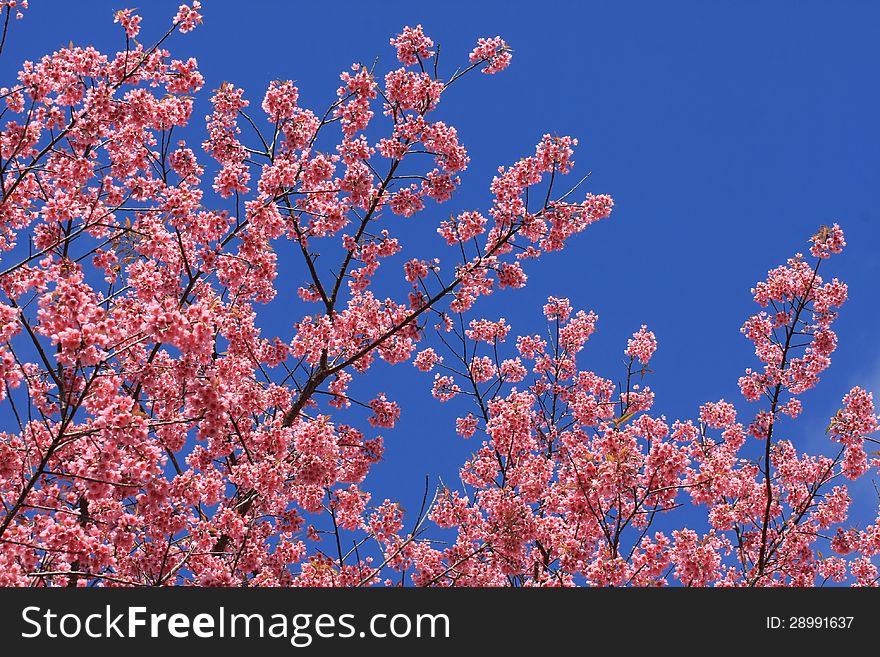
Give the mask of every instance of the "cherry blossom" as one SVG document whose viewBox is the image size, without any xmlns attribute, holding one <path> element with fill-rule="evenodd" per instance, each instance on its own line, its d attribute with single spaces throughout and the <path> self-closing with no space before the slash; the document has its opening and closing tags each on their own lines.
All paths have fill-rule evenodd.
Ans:
<svg viewBox="0 0 880 657">
<path fill-rule="evenodd" d="M 880 517 L 859 527 L 849 517 L 860 484 L 880 466 L 874 449 L 879 422 L 871 391 L 855 386 L 844 396 L 816 451 L 790 428 L 803 417 L 840 341 L 832 327 L 849 292 L 846 284 L 824 272 L 847 244 L 839 224 L 823 227 L 810 239 L 809 258 L 799 253 L 771 271 L 751 291 L 758 308 L 741 327 L 756 356 L 738 380 L 743 399 L 709 401 L 681 420 L 657 411 L 665 391 L 651 389 L 649 365 L 663 340 L 645 325 L 618 346 L 622 369 L 598 374 L 588 364 L 600 316 L 555 295 L 534 312 L 542 331 L 522 333 L 505 318 L 484 313 L 484 297 L 528 286 L 530 270 L 612 214 L 614 200 L 563 182 L 575 165 L 576 137 L 549 133 L 496 170 L 485 207 L 437 211 L 457 193 L 471 160 L 466 136 L 437 115 L 451 85 L 472 71 L 497 74 L 512 64 L 512 50 L 501 37 L 484 38 L 447 67 L 438 62 L 439 44 L 418 24 L 389 39 L 398 61 L 390 70 L 347 64 L 327 105 L 307 109 L 294 82 L 278 78 L 259 91 L 224 82 L 208 93 L 196 58 L 174 58 L 172 43 L 202 23 L 201 4 L 181 4 L 167 32 L 153 37 L 134 9 L 116 11 L 118 53 L 71 45 L 23 64 L 17 78 L 2 89 L 6 119 L 0 135 L 0 406 L 4 423 L 0 432 L 0 586 L 369 586 L 380 585 L 455 586 L 808 586 L 828 582 L 877 585 Z M 386 395 L 377 381 L 389 371 L 424 377 L 425 392 L 450 409 L 449 440 L 466 440 L 470 454 L 451 487 L 429 477 L 421 510 L 370 494 L 372 469 L 385 457 L 386 437 L 413 410 Z M 263 314 L 284 303 L 286 329 L 265 331 Z M 406 244 L 404 225 L 427 222 L 428 241 Z M 192 114 L 196 96 L 211 102 L 204 125 Z M 7 18 L 29 7 L 25 0 L 0 2 Z M 200 143 L 179 139 L 184 126 Z"/>
</svg>

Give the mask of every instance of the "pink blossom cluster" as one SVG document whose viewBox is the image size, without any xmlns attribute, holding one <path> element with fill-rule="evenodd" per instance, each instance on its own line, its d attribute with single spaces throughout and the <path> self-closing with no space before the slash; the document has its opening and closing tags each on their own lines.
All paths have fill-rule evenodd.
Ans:
<svg viewBox="0 0 880 657">
<path fill-rule="evenodd" d="M 28 9 L 28 0 L 0 0 L 0 9 L 4 9 L 8 12 L 14 11 L 15 18 L 19 20 L 23 18 L 24 16 L 23 10 Z"/>
<path fill-rule="evenodd" d="M 835 456 L 802 454 L 791 440 L 776 438 L 783 415 L 795 419 L 803 409 L 797 396 L 783 402 L 780 394 L 800 391 L 804 355 L 831 353 L 822 336 L 846 295 L 842 282 L 825 282 L 797 256 L 756 286 L 755 301 L 779 311 L 774 319 L 758 312 L 742 330 L 758 346 L 757 355 L 773 372 L 753 396 L 769 403 L 746 428 L 734 404 L 723 400 L 702 405 L 698 421 L 669 421 L 651 413 L 655 395 L 641 382 L 658 345 L 655 335 L 644 326 L 627 343 L 628 366 L 623 386 L 577 367 L 577 360 L 596 324 L 595 314 L 574 313 L 568 300 L 550 296 L 544 310 L 550 337 L 520 336 L 517 340 L 518 360 L 530 363 L 532 379 L 525 390 L 504 387 L 525 377 L 508 378 L 511 360 L 502 362 L 487 319 L 474 320 L 460 338 L 473 342 L 468 370 L 443 376 L 445 389 L 472 390 L 475 409 L 458 418 L 455 432 L 466 438 L 483 436 L 482 445 L 461 470 L 461 490 L 442 489 L 430 516 L 437 525 L 457 531 L 456 543 L 444 549 L 424 544 L 412 548 L 415 585 L 557 586 L 562 585 L 810 586 L 829 580 L 871 586 L 878 584 L 875 558 L 880 552 L 877 528 L 852 529 L 848 521 L 852 499 L 846 485 L 834 482 L 839 477 L 856 480 L 880 465 L 880 458 L 869 463 L 864 447 L 880 427 L 871 394 L 858 386 L 849 392 L 827 430 L 832 443 L 840 444 Z M 708 527 L 652 531 L 656 517 L 675 515 L 686 499 L 707 511 Z M 794 326 L 807 328 L 813 340 L 799 347 L 784 346 Z M 769 456 L 765 462 L 749 457 L 747 434 L 760 438 Z"/>
<path fill-rule="evenodd" d="M 656 350 L 657 342 L 655 335 L 643 325 L 640 330 L 636 332 L 628 342 L 625 352 L 626 355 L 639 360 L 644 365 L 646 365 Z"/>
<path fill-rule="evenodd" d="M 838 224 L 834 223 L 831 227 L 823 226 L 820 229 L 811 239 L 812 245 L 810 249 L 811 255 L 818 258 L 828 258 L 830 255 L 840 253 L 846 245 L 843 232 Z"/>
<path fill-rule="evenodd" d="M 205 84 L 195 59 L 173 59 L 166 42 L 202 23 L 201 5 L 180 5 L 171 33 L 144 47 L 141 16 L 128 8 L 114 13 L 125 34 L 125 49 L 112 56 L 74 45 L 23 65 L 16 87 L 3 89 L 9 120 L 0 136 L 5 188 L 0 214 L 0 247 L 7 252 L 28 238 L 40 255 L 6 267 L 0 276 L 0 392 L 18 426 L 0 434 L 0 490 L 6 509 L 0 524 L 0 584 L 107 585 L 280 585 L 375 584 L 410 562 L 416 537 L 401 535 L 403 510 L 392 501 L 373 507 L 363 482 L 384 451 L 382 435 L 401 417 L 399 405 L 376 392 L 368 403 L 355 398 L 355 378 L 379 358 L 392 364 L 410 361 L 424 371 L 445 367 L 442 355 L 421 347 L 427 311 L 445 313 L 444 306 L 492 292 L 494 282 L 519 288 L 526 277 L 510 246 L 516 232 L 490 228 L 480 211 L 463 212 L 450 239 L 467 241 L 474 253 L 445 263 L 433 256 L 407 259 L 401 288 L 378 297 L 372 285 L 382 263 L 402 251 L 393 222 L 375 226 L 385 213 L 409 218 L 452 196 L 470 159 L 454 126 L 429 118 L 451 80 L 404 68 L 388 72 L 381 86 L 372 70 L 358 63 L 342 74 L 336 100 L 316 113 L 299 105 L 299 90 L 291 81 L 273 80 L 262 97 L 263 122 L 252 117 L 246 91 L 224 81 L 214 92 L 202 148 L 217 164 L 212 187 L 218 198 L 234 198 L 238 209 L 217 209 L 201 185 L 205 166 L 190 145 L 170 133 L 190 123 L 194 97 Z M 263 336 L 257 308 L 280 294 L 276 271 L 280 254 L 299 253 L 303 277 L 293 293 L 316 310 L 292 317 L 289 336 Z M 434 42 L 417 26 L 391 40 L 403 65 L 412 66 L 435 55 Z M 360 554 L 328 556 L 316 545 L 328 531 L 364 532 L 373 543 Z M 522 380 L 527 372 L 518 358 L 496 364 L 481 356 L 468 369 L 482 383 L 500 376 Z M 477 62 L 491 73 L 508 65 L 510 53 L 502 41 L 481 40 Z M 508 325 L 475 323 L 469 330 L 487 340 L 504 341 Z M 445 370 L 435 379 L 434 395 L 450 399 L 462 391 Z M 566 141 L 555 154 L 542 147 L 544 167 L 564 168 L 571 157 Z M 329 277 L 315 264 L 319 252 L 340 255 Z M 367 408 L 363 430 L 327 413 L 357 413 Z M 316 144 L 337 122 L 342 135 L 326 150 Z M 478 421 L 470 418 L 458 427 L 462 435 L 474 435 Z M 554 212 L 584 213 L 559 202 Z M 372 124 L 377 115 L 387 117 L 384 132 Z M 27 2 L 5 2 L 8 11 L 26 7 Z M 521 225 L 534 219 L 526 213 L 509 223 Z"/>
<path fill-rule="evenodd" d="M 142 20 L 141 16 L 135 14 L 132 9 L 121 9 L 114 14 L 114 22 L 120 24 L 124 30 L 127 37 L 132 39 L 136 38 L 140 31 L 140 25 Z"/>
<path fill-rule="evenodd" d="M 198 25 L 202 23 L 202 15 L 199 13 L 201 9 L 201 4 L 198 0 L 194 0 L 190 5 L 184 4 L 180 5 L 177 13 L 174 18 L 174 23 L 178 28 L 181 33 L 186 33 L 191 31 Z"/>
<path fill-rule="evenodd" d="M 433 56 L 434 53 L 430 50 L 434 45 L 433 40 L 425 35 L 421 24 L 414 27 L 406 26 L 399 35 L 390 39 L 390 44 L 397 49 L 397 56 L 399 61 L 405 65 L 410 66 L 417 64 L 419 59 L 425 60 Z"/>
<path fill-rule="evenodd" d="M 493 74 L 503 70 L 509 66 L 512 59 L 512 54 L 511 50 L 504 40 L 500 37 L 496 36 L 491 38 L 480 38 L 476 47 L 470 54 L 470 61 L 474 64 L 484 63 L 488 64 L 482 69 L 483 73 L 489 74 Z"/>
</svg>

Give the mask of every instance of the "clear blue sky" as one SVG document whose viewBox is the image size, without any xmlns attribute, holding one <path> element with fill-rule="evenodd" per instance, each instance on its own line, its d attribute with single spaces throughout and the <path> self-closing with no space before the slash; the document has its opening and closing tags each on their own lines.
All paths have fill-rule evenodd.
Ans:
<svg viewBox="0 0 880 657">
<path fill-rule="evenodd" d="M 415 220 L 427 226 L 455 211 L 488 207 L 488 185 L 496 167 L 526 155 L 545 132 L 578 136 L 577 173 L 593 172 L 588 189 L 614 195 L 615 214 L 572 241 L 569 249 L 531 266 L 526 290 L 496 294 L 480 307 L 487 317 L 505 316 L 520 333 L 539 330 L 541 304 L 548 294 L 571 296 L 575 306 L 597 311 L 600 327 L 584 353 L 582 364 L 609 378 L 621 375 L 620 355 L 628 336 L 644 322 L 658 334 L 660 347 L 653 363 L 657 410 L 671 419 L 695 417 L 700 403 L 724 397 L 751 411 L 740 398 L 735 380 L 755 360 L 738 327 L 755 308 L 748 290 L 769 269 L 801 249 L 820 223 L 840 222 L 851 245 L 830 266 L 851 288 L 837 327 L 841 344 L 819 388 L 804 397 L 806 414 L 784 434 L 806 450 L 825 445 L 824 428 L 843 394 L 856 383 L 880 390 L 880 350 L 878 346 L 878 177 L 880 173 L 879 4 L 867 2 L 335 2 L 235 2 L 206 0 L 204 26 L 171 42 L 175 56 L 196 55 L 210 91 L 226 79 L 245 88 L 258 105 L 269 79 L 295 78 L 304 105 L 322 109 L 334 97 L 339 72 L 354 61 L 379 59 L 383 69 L 396 64 L 387 39 L 405 25 L 419 23 L 441 46 L 446 65 L 463 61 L 478 36 L 501 34 L 515 50 L 512 67 L 498 76 L 473 76 L 444 98 L 443 117 L 457 126 L 473 160 L 454 201 Z M 442 406 L 429 397 L 430 378 L 400 365 L 392 378 L 381 368 L 369 379 L 403 405 L 399 428 L 386 434 L 387 457 L 370 478 L 377 497 L 399 497 L 409 509 L 418 506 L 425 475 L 455 482 L 458 465 L 478 446 L 453 434 L 454 406 Z M 78 2 L 34 0 L 24 20 L 14 25 L 2 66 L 3 85 L 12 82 L 12 66 L 72 41 L 114 53 L 121 43 L 121 30 L 112 24 L 112 11 L 126 6 L 123 0 Z M 164 30 L 178 3 L 163 0 L 134 3 L 144 16 L 144 41 Z M 273 304 L 262 323 L 267 332 L 289 337 L 292 318 L 282 304 Z M 407 246 L 426 253 L 437 246 L 431 232 L 412 229 Z M 199 101 L 191 142 L 200 143 L 208 93 Z"/>
</svg>

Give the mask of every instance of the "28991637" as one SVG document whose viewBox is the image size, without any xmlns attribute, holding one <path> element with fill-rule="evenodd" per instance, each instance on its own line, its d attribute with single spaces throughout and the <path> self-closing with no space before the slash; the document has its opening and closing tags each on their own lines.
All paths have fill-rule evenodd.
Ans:
<svg viewBox="0 0 880 657">
<path fill-rule="evenodd" d="M 850 629 L 854 621 L 854 616 L 792 616 L 788 617 L 766 616 L 766 628 L 771 630 L 792 629 L 816 629 L 829 630 Z"/>
</svg>

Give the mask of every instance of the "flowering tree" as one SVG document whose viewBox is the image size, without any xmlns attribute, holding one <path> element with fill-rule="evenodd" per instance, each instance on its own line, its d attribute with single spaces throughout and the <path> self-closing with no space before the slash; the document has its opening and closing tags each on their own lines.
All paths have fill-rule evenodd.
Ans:
<svg viewBox="0 0 880 657">
<path fill-rule="evenodd" d="M 876 584 L 880 523 L 858 530 L 843 527 L 850 501 L 843 479 L 858 479 L 872 468 L 863 445 L 878 426 L 870 392 L 854 387 L 827 429 L 832 455 L 805 456 L 780 435 L 801 410 L 800 394 L 816 385 L 837 343 L 831 325 L 848 289 L 838 280 L 823 281 L 818 266 L 846 245 L 837 224 L 813 235 L 809 258 L 797 254 L 753 289 L 761 309 L 742 326 L 761 364 L 739 379 L 743 396 L 761 407 L 741 422 L 733 403 L 705 403 L 697 420 L 669 423 L 652 413 L 654 394 L 643 382 L 658 341 L 644 326 L 627 342 L 624 387 L 578 366 L 577 359 L 599 318 L 552 296 L 544 307 L 549 334 L 508 340 L 509 324 L 472 314 L 481 296 L 526 284 L 525 266 L 611 213 L 611 197 L 577 192 L 583 180 L 559 190 L 571 168 L 575 139 L 546 135 L 531 154 L 500 170 L 491 185 L 493 205 L 438 222 L 436 251 L 403 254 L 394 226 L 451 198 L 470 159 L 454 127 L 431 117 L 446 91 L 466 73 L 498 74 L 511 63 L 511 51 L 500 37 L 480 39 L 461 69 L 444 75 L 435 43 L 416 25 L 390 40 L 401 66 L 385 75 L 359 63 L 342 73 L 336 100 L 318 113 L 301 107 L 292 81 L 271 82 L 257 111 L 230 82 L 214 91 L 203 148 L 213 164 L 179 138 L 203 84 L 195 59 L 174 60 L 165 44 L 201 24 L 200 4 L 182 5 L 169 30 L 150 47 L 138 41 L 142 19 L 131 10 L 117 11 L 126 47 L 112 55 L 72 45 L 23 66 L 15 84 L 1 89 L 4 120 L 0 137 L 0 410 L 0 585 L 422 585 L 811 585 L 829 580 Z M 470 403 L 456 423 L 460 436 L 484 439 L 461 471 L 461 489 L 438 488 L 412 519 L 393 500 L 373 503 L 364 481 L 384 450 L 379 430 L 393 428 L 401 409 L 383 394 L 357 400 L 350 386 L 378 360 L 434 372 L 433 393 L 438 400 Z M 311 308 L 282 336 L 264 336 L 255 321 L 262 305 L 296 293 Z M 278 257 L 299 262 L 301 282 L 294 291 L 278 283 Z M 403 257 L 403 270 L 380 296 L 375 276 L 382 264 Z M 682 526 L 675 511 L 685 504 L 707 509 L 700 531 Z M 1 1 L 5 30 L 27 2 Z M 207 165 L 213 169 L 213 196 L 202 187 Z M 429 537 L 452 537 L 445 547 Z"/>
</svg>

